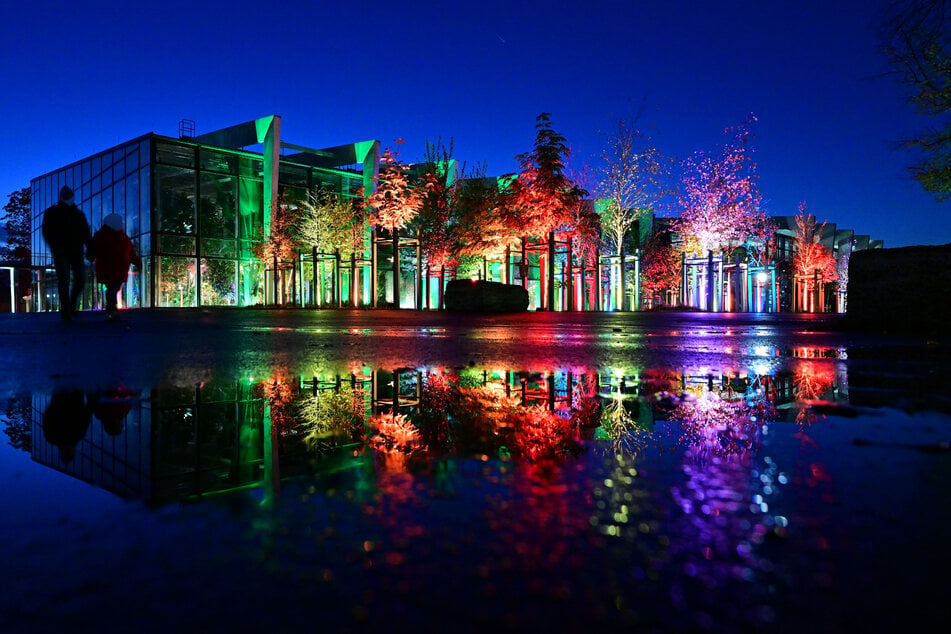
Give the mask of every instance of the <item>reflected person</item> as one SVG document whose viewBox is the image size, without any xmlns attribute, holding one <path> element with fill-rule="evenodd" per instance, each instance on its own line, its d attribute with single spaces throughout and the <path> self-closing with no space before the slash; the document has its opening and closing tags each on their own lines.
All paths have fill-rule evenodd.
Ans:
<svg viewBox="0 0 951 634">
<path fill-rule="evenodd" d="M 42 426 L 44 437 L 47 442 L 58 447 L 61 463 L 68 464 L 74 459 L 77 444 L 85 437 L 91 422 L 92 409 L 87 402 L 84 392 L 76 389 L 61 389 L 54 391 L 47 407 L 42 416 Z"/>
</svg>

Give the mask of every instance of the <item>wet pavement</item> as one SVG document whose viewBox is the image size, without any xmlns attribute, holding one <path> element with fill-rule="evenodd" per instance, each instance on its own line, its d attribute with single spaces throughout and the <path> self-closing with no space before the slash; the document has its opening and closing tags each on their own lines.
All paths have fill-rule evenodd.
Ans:
<svg viewBox="0 0 951 634">
<path fill-rule="evenodd" d="M 951 340 L 848 331 L 837 316 L 666 314 L 529 314 L 488 316 L 382 311 L 157 310 L 127 312 L 118 324 L 91 312 L 68 324 L 51 315 L 0 315 L 0 428 L 0 502 L 5 510 L 0 535 L 6 582 L 0 600 L 2 631 L 301 631 L 520 631 L 526 630 L 851 632 L 913 629 L 945 614 L 951 472 Z"/>
</svg>

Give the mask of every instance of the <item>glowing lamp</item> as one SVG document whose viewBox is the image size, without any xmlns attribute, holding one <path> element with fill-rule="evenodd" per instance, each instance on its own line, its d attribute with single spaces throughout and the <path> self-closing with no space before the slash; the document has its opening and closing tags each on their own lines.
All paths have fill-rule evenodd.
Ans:
<svg viewBox="0 0 951 634">
<path fill-rule="evenodd" d="M 756 281 L 760 283 L 764 283 L 767 281 L 768 277 L 767 273 L 762 271 L 761 271 L 756 274 Z"/>
</svg>

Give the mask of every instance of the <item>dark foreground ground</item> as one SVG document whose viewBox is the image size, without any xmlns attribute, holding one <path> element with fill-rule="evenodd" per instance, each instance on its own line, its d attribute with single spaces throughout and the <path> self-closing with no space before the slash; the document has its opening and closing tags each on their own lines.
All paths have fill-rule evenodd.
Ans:
<svg viewBox="0 0 951 634">
<path fill-rule="evenodd" d="M 923 336 L 849 332 L 836 317 L 676 314 L 527 314 L 485 317 L 389 311 L 129 311 L 121 323 L 108 323 L 96 312 L 64 324 L 54 315 L 0 315 L 0 394 L 7 403 L 0 456 L 1 555 L 0 630 L 5 632 L 330 631 L 744 631 L 799 632 L 914 631 L 946 616 L 951 469 L 951 341 Z M 297 422 L 279 417 L 275 385 L 291 385 L 287 404 L 309 396 L 307 378 L 394 375 L 394 370 L 420 377 L 423 399 L 405 410 L 425 442 L 381 444 L 371 420 L 359 440 L 304 450 Z M 88 415 L 67 461 L 48 414 L 57 394 L 100 395 L 121 385 L 132 408 L 119 432 Z M 598 387 L 546 418 L 543 409 L 518 405 L 519 385 L 542 386 L 547 379 Z"/>
</svg>

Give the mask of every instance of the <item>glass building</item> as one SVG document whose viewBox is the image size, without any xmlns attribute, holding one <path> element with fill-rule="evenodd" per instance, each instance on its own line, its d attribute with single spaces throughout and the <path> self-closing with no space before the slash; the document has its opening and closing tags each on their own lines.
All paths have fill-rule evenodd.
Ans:
<svg viewBox="0 0 951 634">
<path fill-rule="evenodd" d="M 295 207 L 316 187 L 350 197 L 372 184 L 379 161 L 379 141 L 372 140 L 317 150 L 286 143 L 280 140 L 280 118 L 273 115 L 199 136 L 190 136 L 186 125 L 177 139 L 150 133 L 32 179 L 32 262 L 34 271 L 31 310 L 47 311 L 59 308 L 55 269 L 41 230 L 44 210 L 57 202 L 60 189 L 66 184 L 75 191 L 77 205 L 84 213 L 94 234 L 101 226 L 103 217 L 113 212 L 125 218 L 125 229 L 143 261 L 142 271 L 131 271 L 120 297 L 120 306 L 141 307 L 247 306 L 268 303 L 273 285 L 267 282 L 268 275 L 279 275 L 254 256 L 254 246 L 263 240 L 270 225 L 270 211 L 280 203 Z M 81 309 L 105 305 L 90 265 Z M 297 294 L 307 293 L 302 253 Z"/>
</svg>

